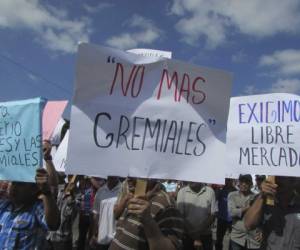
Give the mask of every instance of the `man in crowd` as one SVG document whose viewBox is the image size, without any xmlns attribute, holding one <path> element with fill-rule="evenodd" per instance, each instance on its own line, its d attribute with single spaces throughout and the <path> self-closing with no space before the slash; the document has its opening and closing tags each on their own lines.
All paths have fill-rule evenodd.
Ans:
<svg viewBox="0 0 300 250">
<path fill-rule="evenodd" d="M 217 194 L 218 211 L 217 216 L 217 227 L 216 240 L 215 249 L 218 250 L 223 250 L 223 239 L 225 234 L 228 229 L 229 233 L 231 231 L 231 227 L 232 219 L 229 213 L 228 212 L 228 194 L 236 190 L 234 186 L 234 180 L 232 179 L 226 178 L 225 181 L 225 185 Z"/>
<path fill-rule="evenodd" d="M 188 183 L 190 184 L 180 190 L 179 190 L 177 198 L 177 206 L 182 215 L 184 219 L 185 229 L 186 234 L 184 240 L 184 249 L 189 250 L 201 247 L 205 250 L 213 250 L 212 235 L 212 231 L 211 226 L 214 221 L 216 212 L 216 202 L 214 190 L 212 188 L 201 183 Z"/>
<path fill-rule="evenodd" d="M 277 250 L 293 250 L 300 249 L 300 178 L 290 177 L 276 177 L 276 184 L 265 181 L 262 184 L 262 191 L 258 196 L 252 205 L 247 211 L 245 215 L 245 227 L 250 230 L 261 224 L 263 229 L 263 238 L 262 249 Z M 266 200 L 269 199 L 268 196 L 272 196 L 275 202 L 275 206 L 266 205 Z"/>
<path fill-rule="evenodd" d="M 118 220 L 116 234 L 109 249 L 112 250 L 128 249 L 139 250 L 145 250 L 149 249 L 154 250 L 162 250 L 160 249 L 170 250 L 181 249 L 182 245 L 183 221 L 178 210 L 177 210 L 173 199 L 165 192 L 161 190 L 161 184 L 155 181 L 147 180 L 147 192 L 145 196 L 131 198 L 124 204 L 126 206 Z"/>
<path fill-rule="evenodd" d="M 113 205 L 111 208 L 111 214 L 112 218 L 105 217 L 101 216 L 100 218 L 100 211 L 101 209 L 101 214 L 102 216 L 103 207 L 101 203 L 105 200 L 110 198 L 117 197 L 119 193 L 121 188 L 121 184 L 118 177 L 109 176 L 105 185 L 98 189 L 97 194 L 96 192 L 93 208 L 92 210 L 93 214 L 93 219 L 91 244 L 90 244 L 92 248 L 101 249 L 108 249 L 109 245 L 109 243 L 106 239 L 103 241 L 98 242 L 98 232 L 100 224 L 101 223 L 107 224 L 108 223 L 113 219 Z M 104 238 L 103 234 L 102 237 Z"/>
<path fill-rule="evenodd" d="M 256 183 L 252 190 L 253 193 L 258 194 L 261 192 L 261 186 L 262 182 L 266 179 L 266 176 L 264 175 L 255 175 L 255 181 Z"/>
<path fill-rule="evenodd" d="M 37 243 L 38 231 L 43 227 L 45 234 L 47 229 L 56 230 L 59 225 L 59 212 L 55 200 L 52 195 L 48 182 L 48 172 L 44 169 L 38 169 L 36 172 L 36 183 L 12 182 L 9 188 L 8 196 L 7 200 L 0 199 L 0 245 L 1 249 L 16 249 L 25 250 L 34 249 Z M 41 201 L 37 199 L 39 195 Z"/>
<path fill-rule="evenodd" d="M 64 188 L 59 190 L 57 197 L 57 203 L 60 213 L 60 220 L 61 222 L 59 228 L 55 231 L 49 232 L 48 238 L 51 246 L 53 250 L 71 250 L 77 246 L 78 240 L 79 211 L 79 206 L 77 203 L 77 192 L 75 184 L 75 178 L 72 176 L 68 176 L 68 183 L 64 185 Z"/>
<path fill-rule="evenodd" d="M 252 176 L 247 174 L 248 175 L 240 175 L 239 180 L 239 191 L 231 192 L 228 196 L 228 206 L 229 212 L 232 218 L 232 224 L 231 239 L 230 244 L 232 250 L 242 250 L 259 249 L 260 247 L 259 237 L 261 236 L 260 231 L 256 228 L 250 231 L 245 228 L 244 221 L 244 216 L 249 208 L 251 203 L 255 199 L 255 194 L 251 191 L 252 183 Z"/>
</svg>

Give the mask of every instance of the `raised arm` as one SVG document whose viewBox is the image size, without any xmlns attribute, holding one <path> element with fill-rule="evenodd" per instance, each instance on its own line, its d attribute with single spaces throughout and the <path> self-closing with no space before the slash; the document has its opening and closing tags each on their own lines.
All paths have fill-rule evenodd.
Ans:
<svg viewBox="0 0 300 250">
<path fill-rule="evenodd" d="M 49 184 L 53 189 L 57 190 L 58 184 L 58 175 L 55 169 L 55 167 L 52 160 L 51 151 L 52 145 L 51 147 L 50 141 L 46 140 L 44 140 L 43 143 L 43 153 L 44 159 L 46 163 L 46 167 L 49 177 Z"/>
<path fill-rule="evenodd" d="M 265 202 L 265 196 L 270 195 L 274 196 L 276 192 L 277 185 L 264 181 L 262 184 L 262 192 L 258 196 L 252 205 L 247 211 L 245 214 L 244 218 L 244 222 L 246 229 L 250 230 L 253 229 L 261 222 L 263 213 L 263 209 Z"/>
<path fill-rule="evenodd" d="M 50 190 L 50 188 L 48 180 L 48 174 L 46 170 L 41 168 L 36 170 L 36 182 L 38 187 L 41 194 L 41 200 L 42 198 L 45 214 L 45 219 L 48 226 L 50 230 L 57 230 L 59 226 L 60 222 L 60 214 L 55 200 Z"/>
<path fill-rule="evenodd" d="M 133 198 L 129 200 L 128 209 L 128 213 L 134 214 L 140 217 L 142 222 L 144 226 L 144 230 L 150 250 L 162 250 L 160 249 L 169 250 L 175 250 L 176 248 L 174 244 L 171 240 L 171 239 L 165 236 L 161 231 L 158 225 L 155 220 L 151 217 L 150 210 L 150 202 L 146 200 L 139 198 Z"/>
</svg>

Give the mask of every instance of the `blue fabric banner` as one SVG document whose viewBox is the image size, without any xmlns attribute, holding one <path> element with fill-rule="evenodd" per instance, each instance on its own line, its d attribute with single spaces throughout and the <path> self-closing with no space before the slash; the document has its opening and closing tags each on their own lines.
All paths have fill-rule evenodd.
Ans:
<svg viewBox="0 0 300 250">
<path fill-rule="evenodd" d="M 42 167 L 42 138 L 41 134 L 42 128 L 42 111 L 45 104 L 45 100 L 41 98 L 34 98 L 25 100 L 0 103 L 0 180 L 18 181 L 27 182 L 35 182 L 35 172 L 37 168 Z"/>
</svg>

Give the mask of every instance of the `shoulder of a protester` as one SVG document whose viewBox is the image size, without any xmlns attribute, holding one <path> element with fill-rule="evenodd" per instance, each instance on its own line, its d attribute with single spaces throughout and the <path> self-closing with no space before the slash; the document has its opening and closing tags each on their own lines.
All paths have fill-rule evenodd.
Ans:
<svg viewBox="0 0 300 250">
<path fill-rule="evenodd" d="M 203 187 L 204 191 L 209 193 L 211 195 L 215 195 L 215 192 L 213 188 L 211 187 L 206 185 L 206 186 Z"/>
<path fill-rule="evenodd" d="M 190 192 L 190 189 L 188 185 L 186 186 L 185 186 L 179 189 L 178 194 L 181 193 L 182 194 L 186 192 Z"/>
<path fill-rule="evenodd" d="M 228 199 L 235 197 L 239 195 L 239 191 L 233 191 L 228 194 Z"/>
</svg>

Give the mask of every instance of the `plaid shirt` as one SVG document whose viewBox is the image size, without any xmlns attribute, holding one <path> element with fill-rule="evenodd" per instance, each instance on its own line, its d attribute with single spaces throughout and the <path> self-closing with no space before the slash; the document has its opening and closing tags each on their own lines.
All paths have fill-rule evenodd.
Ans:
<svg viewBox="0 0 300 250">
<path fill-rule="evenodd" d="M 89 189 L 83 189 L 85 190 L 81 193 L 80 202 L 80 209 L 82 214 L 86 215 L 90 215 L 91 211 L 92 211 L 93 201 L 95 194 L 92 188 L 87 188 Z"/>
<path fill-rule="evenodd" d="M 37 240 L 38 234 L 38 230 L 42 229 L 46 231 L 48 228 L 45 219 L 44 211 L 42 203 L 38 201 L 32 206 L 28 208 L 21 208 L 17 210 L 13 211 L 13 207 L 11 202 L 7 200 L 0 200 L 0 250 L 12 250 L 16 249 L 21 250 L 30 250 L 35 248 Z"/>
</svg>

